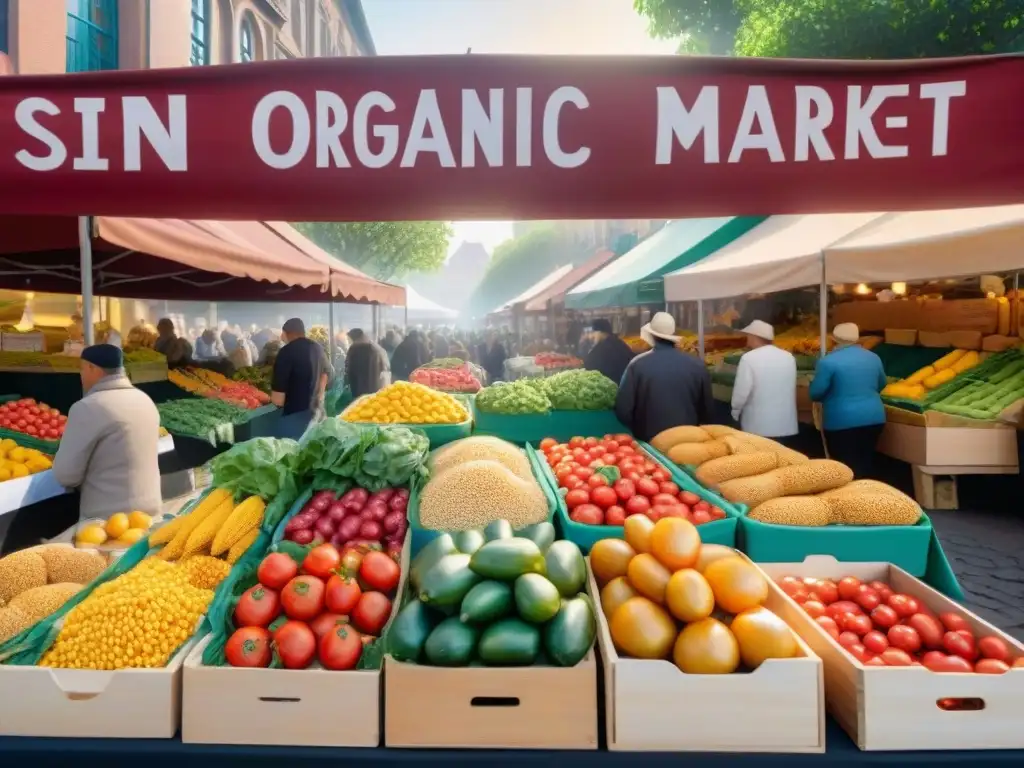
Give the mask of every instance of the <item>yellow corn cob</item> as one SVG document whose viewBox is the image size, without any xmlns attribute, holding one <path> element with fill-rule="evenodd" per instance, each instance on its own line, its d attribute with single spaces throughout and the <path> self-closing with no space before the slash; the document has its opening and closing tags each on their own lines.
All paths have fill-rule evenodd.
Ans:
<svg viewBox="0 0 1024 768">
<path fill-rule="evenodd" d="M 238 540 L 229 550 L 226 559 L 227 563 L 232 564 L 236 563 L 246 552 L 258 537 L 260 532 L 259 528 L 255 528 Z"/>
<path fill-rule="evenodd" d="M 231 498 L 224 502 L 195 528 L 189 536 L 180 559 L 208 551 L 216 533 L 219 529 L 230 516 L 235 508 Z"/>
<path fill-rule="evenodd" d="M 257 496 L 251 496 L 238 505 L 224 523 L 217 531 L 213 539 L 211 547 L 211 554 L 215 556 L 227 551 L 234 544 L 253 529 L 258 528 L 262 521 L 266 504 Z"/>
<path fill-rule="evenodd" d="M 168 523 L 162 526 L 149 536 L 150 546 L 153 547 L 169 543 L 188 517 L 187 515 L 180 515 Z"/>
<path fill-rule="evenodd" d="M 957 373 L 954 368 L 948 368 L 940 371 L 929 377 L 922 382 L 926 389 L 935 389 L 956 377 Z"/>
<path fill-rule="evenodd" d="M 966 354 L 966 350 L 956 349 L 942 357 L 933 363 L 932 367 L 937 371 L 941 371 L 951 367 L 961 359 Z"/>
<path fill-rule="evenodd" d="M 935 374 L 936 370 L 933 366 L 925 366 L 902 381 L 903 384 L 912 385 L 922 383 L 927 378 Z"/>
<path fill-rule="evenodd" d="M 165 560 L 177 560 L 181 558 L 190 535 L 204 520 L 221 506 L 225 500 L 232 501 L 231 493 L 223 489 L 214 489 L 190 512 L 184 516 L 184 521 L 174 534 L 173 539 L 160 551 L 159 556 Z"/>
<path fill-rule="evenodd" d="M 980 357 L 977 351 L 969 351 L 954 364 L 951 369 L 955 375 L 962 373 L 977 365 L 980 361 Z"/>
<path fill-rule="evenodd" d="M 887 396 L 911 400 L 918 400 L 924 397 L 925 391 L 924 386 L 919 384 L 913 385 L 909 385 L 901 382 L 888 385 L 883 392 Z"/>
</svg>

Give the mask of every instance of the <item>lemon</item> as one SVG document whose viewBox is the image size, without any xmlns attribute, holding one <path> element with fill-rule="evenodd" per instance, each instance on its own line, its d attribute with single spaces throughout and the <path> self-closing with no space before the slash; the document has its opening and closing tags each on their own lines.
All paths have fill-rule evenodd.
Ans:
<svg viewBox="0 0 1024 768">
<path fill-rule="evenodd" d="M 105 531 L 108 537 L 115 539 L 121 537 L 131 527 L 129 521 L 128 515 L 124 513 L 116 513 L 107 520 L 105 527 Z"/>
<path fill-rule="evenodd" d="M 128 528 L 121 536 L 116 539 L 116 544 L 132 545 L 139 541 L 146 535 L 146 530 L 139 528 Z"/>
<path fill-rule="evenodd" d="M 21 463 L 27 459 L 27 453 L 26 449 L 17 446 L 10 449 L 7 456 L 9 461 Z"/>
<path fill-rule="evenodd" d="M 129 525 L 130 529 L 135 529 L 148 530 L 152 524 L 152 518 L 146 513 L 139 511 L 133 511 L 128 516 Z"/>
<path fill-rule="evenodd" d="M 98 524 L 94 523 L 85 526 L 77 532 L 75 541 L 77 546 L 95 546 L 103 544 L 107 539 L 107 535 L 102 526 Z"/>
<path fill-rule="evenodd" d="M 12 478 L 18 478 L 30 476 L 30 471 L 24 464 L 18 463 L 8 463 L 8 467 L 11 473 Z"/>
</svg>

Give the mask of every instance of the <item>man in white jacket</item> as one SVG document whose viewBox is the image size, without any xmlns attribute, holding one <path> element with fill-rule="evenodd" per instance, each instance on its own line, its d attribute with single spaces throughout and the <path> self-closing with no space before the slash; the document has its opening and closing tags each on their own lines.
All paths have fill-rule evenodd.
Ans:
<svg viewBox="0 0 1024 768">
<path fill-rule="evenodd" d="M 740 424 L 743 431 L 769 438 L 779 439 L 792 437 L 799 432 L 796 402 L 796 387 L 797 369 L 794 355 L 773 345 L 774 331 L 772 325 L 756 319 L 741 331 L 747 336 L 749 350 L 740 359 L 732 397 L 732 415 Z"/>
</svg>

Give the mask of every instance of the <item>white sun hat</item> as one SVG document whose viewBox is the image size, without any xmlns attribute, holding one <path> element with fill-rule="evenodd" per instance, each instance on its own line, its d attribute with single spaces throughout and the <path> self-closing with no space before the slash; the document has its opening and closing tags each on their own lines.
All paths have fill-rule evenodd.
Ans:
<svg viewBox="0 0 1024 768">
<path fill-rule="evenodd" d="M 768 341 L 774 341 L 774 329 L 772 325 L 760 320 L 754 320 L 739 332 L 744 334 Z"/>
<path fill-rule="evenodd" d="M 642 327 L 640 331 L 640 335 L 649 345 L 654 346 L 654 339 L 656 338 L 677 343 L 680 339 L 680 336 L 676 335 L 676 324 L 673 316 L 665 312 L 658 312 L 651 318 L 650 322 Z"/>
<path fill-rule="evenodd" d="M 853 344 L 858 342 L 860 337 L 859 328 L 855 323 L 840 323 L 835 326 L 832 333 L 833 338 L 840 343 L 844 343 Z"/>
</svg>

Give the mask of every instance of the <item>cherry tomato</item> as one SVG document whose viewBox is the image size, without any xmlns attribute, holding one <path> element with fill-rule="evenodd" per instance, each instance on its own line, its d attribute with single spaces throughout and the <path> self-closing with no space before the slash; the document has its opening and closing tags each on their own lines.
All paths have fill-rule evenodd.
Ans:
<svg viewBox="0 0 1024 768">
<path fill-rule="evenodd" d="M 840 600 L 829 605 L 826 610 L 827 614 L 838 621 L 838 617 L 846 613 L 857 614 L 862 612 L 859 606 L 855 602 L 844 600 Z"/>
<path fill-rule="evenodd" d="M 636 495 L 636 490 L 635 485 L 631 480 L 621 478 L 615 482 L 613 487 L 619 500 L 626 503 L 631 498 Z"/>
<path fill-rule="evenodd" d="M 1007 644 L 1002 639 L 992 636 L 981 637 L 977 642 L 977 648 L 981 656 L 988 659 L 992 659 L 1004 662 L 1008 664 L 1013 660 Z"/>
<path fill-rule="evenodd" d="M 866 649 L 871 652 L 877 654 L 883 653 L 889 646 L 889 642 L 884 634 L 876 630 L 872 630 L 864 635 L 862 642 Z"/>
<path fill-rule="evenodd" d="M 888 600 L 888 604 L 897 614 L 902 619 L 906 619 L 919 612 L 919 602 L 911 596 L 897 593 L 892 595 Z"/>
<path fill-rule="evenodd" d="M 837 624 L 831 617 L 825 616 L 821 616 L 816 619 L 816 621 L 822 629 L 836 640 L 838 641 L 839 635 L 839 630 Z"/>
<path fill-rule="evenodd" d="M 280 590 L 293 578 L 298 574 L 298 564 L 290 557 L 282 553 L 271 553 L 265 557 L 258 568 L 257 575 L 259 582 L 265 586 L 275 590 Z"/>
<path fill-rule="evenodd" d="M 605 510 L 604 521 L 606 525 L 619 526 L 623 525 L 626 517 L 626 512 L 624 508 L 618 505 L 614 505 Z"/>
<path fill-rule="evenodd" d="M 905 651 L 897 648 L 890 647 L 883 652 L 880 656 L 887 666 L 912 666 L 913 660 L 909 654 Z"/>
<path fill-rule="evenodd" d="M 842 600 L 853 601 L 859 592 L 859 588 L 861 584 L 860 580 L 854 577 L 847 576 L 841 579 L 837 585 L 839 595 Z"/>
<path fill-rule="evenodd" d="M 934 672 L 951 673 L 969 673 L 975 671 L 970 662 L 959 656 L 953 655 L 947 656 L 940 654 L 933 655 L 929 653 L 922 660 L 923 665 L 928 669 Z"/>
<path fill-rule="evenodd" d="M 341 556 L 337 549 L 331 544 L 322 544 L 311 549 L 302 562 L 302 568 L 304 572 L 317 578 L 326 581 L 341 564 Z"/>
<path fill-rule="evenodd" d="M 584 439 L 584 446 L 588 449 L 597 445 L 599 441 L 596 437 L 588 437 Z"/>
<path fill-rule="evenodd" d="M 636 489 L 638 493 L 648 498 L 652 498 L 658 495 L 659 491 L 658 483 L 652 479 L 644 477 L 636 482 Z"/>
<path fill-rule="evenodd" d="M 570 439 L 568 444 L 570 448 L 582 448 L 585 444 L 585 439 L 580 436 L 575 436 Z"/>
<path fill-rule="evenodd" d="M 888 598 L 892 596 L 893 590 L 884 582 L 877 580 L 875 580 L 870 582 L 869 586 L 877 592 L 878 592 L 883 602 L 887 604 Z"/>
<path fill-rule="evenodd" d="M 921 613 L 916 613 L 905 621 L 906 626 L 913 628 L 920 637 L 922 646 L 927 649 L 939 649 L 943 647 L 943 640 L 944 630 L 940 622 L 936 619 Z"/>
<path fill-rule="evenodd" d="M 949 654 L 961 657 L 969 662 L 973 662 L 977 657 L 977 650 L 974 642 L 958 632 L 948 631 L 943 637 L 943 647 Z"/>
<path fill-rule="evenodd" d="M 825 616 L 825 606 L 821 602 L 814 600 L 808 600 L 803 603 L 803 609 L 808 615 L 815 619 Z"/>
<path fill-rule="evenodd" d="M 680 508 L 684 510 L 688 513 L 690 521 L 695 525 L 700 525 L 711 521 L 712 519 L 711 513 L 703 510 L 690 511 L 689 508 L 684 505 L 676 505 Z"/>
<path fill-rule="evenodd" d="M 327 670 L 348 670 L 356 667 L 363 650 L 363 642 L 358 632 L 352 626 L 338 625 L 319 639 L 318 648 L 318 657 L 321 664 Z"/>
<path fill-rule="evenodd" d="M 586 490 L 582 488 L 577 488 L 568 492 L 564 498 L 565 503 L 568 509 L 572 510 L 579 506 L 590 502 L 590 493 Z"/>
<path fill-rule="evenodd" d="M 862 584 L 854 600 L 868 613 L 880 605 L 881 599 L 877 592 L 868 585 Z"/>
<path fill-rule="evenodd" d="M 838 590 L 836 584 L 829 580 L 822 580 L 815 586 L 813 591 L 826 606 L 838 600 Z"/>
<path fill-rule="evenodd" d="M 852 645 L 856 645 L 860 643 L 860 639 L 854 632 L 848 631 L 844 631 L 840 633 L 838 640 L 839 644 L 845 648 L 849 649 Z"/>
<path fill-rule="evenodd" d="M 644 495 L 636 495 L 627 500 L 625 506 L 626 510 L 629 515 L 638 514 L 646 514 L 650 509 L 650 502 Z"/>
<path fill-rule="evenodd" d="M 951 612 L 939 614 L 938 618 L 947 631 L 951 631 L 970 630 L 971 628 L 968 622 L 959 614 Z"/>
<path fill-rule="evenodd" d="M 648 470 L 646 463 L 643 470 L 647 471 L 652 479 L 660 484 L 663 484 L 669 481 L 669 475 L 664 469 L 658 469 Z"/>
<path fill-rule="evenodd" d="M 911 627 L 902 625 L 896 625 L 888 629 L 887 636 L 889 642 L 892 647 L 911 653 L 915 653 L 921 649 L 921 639 L 916 630 Z"/>
<path fill-rule="evenodd" d="M 691 507 L 699 503 L 701 499 L 698 495 L 690 491 L 684 491 L 686 490 L 680 492 L 679 496 L 679 500 Z"/>
<path fill-rule="evenodd" d="M 606 453 L 613 453 L 617 452 L 619 445 L 613 440 L 609 439 L 605 439 L 602 444 L 602 446 L 605 450 Z"/>
<path fill-rule="evenodd" d="M 849 646 L 847 649 L 849 653 L 861 663 L 866 663 L 871 657 L 871 655 L 862 644 L 858 642 Z"/>
<path fill-rule="evenodd" d="M 980 660 L 975 664 L 974 671 L 980 674 L 1002 674 L 1009 671 L 1010 667 L 1005 661 L 992 658 L 985 658 Z"/>
<path fill-rule="evenodd" d="M 586 480 L 587 484 L 589 488 L 594 489 L 603 486 L 608 486 L 608 480 L 603 474 L 594 474 Z"/>
<path fill-rule="evenodd" d="M 660 493 L 667 494 L 674 496 L 678 496 L 679 492 L 679 488 L 677 484 L 671 481 L 664 481 L 659 484 L 659 489 Z"/>
<path fill-rule="evenodd" d="M 350 615 L 353 625 L 362 632 L 376 636 L 384 627 L 390 616 L 392 605 L 391 601 L 383 594 L 379 592 L 364 592 Z"/>
<path fill-rule="evenodd" d="M 319 641 L 322 636 L 333 629 L 337 624 L 348 625 L 349 623 L 347 616 L 329 612 L 324 612 L 308 624 Z"/>
<path fill-rule="evenodd" d="M 573 468 L 566 466 L 560 466 L 555 472 L 556 477 L 560 482 L 568 475 L 573 473 Z"/>
<path fill-rule="evenodd" d="M 570 519 L 574 522 L 591 525 L 602 525 L 604 522 L 604 515 L 601 509 L 593 504 L 587 503 L 576 507 L 570 514 Z"/>
<path fill-rule="evenodd" d="M 315 634 L 307 624 L 301 621 L 290 620 L 279 627 L 274 634 L 274 641 L 283 666 L 288 669 L 303 669 L 307 668 L 315 656 L 317 645 Z"/>
<path fill-rule="evenodd" d="M 842 626 L 844 630 L 856 633 L 860 637 L 862 637 L 872 630 L 873 626 L 871 619 L 867 615 L 861 614 L 845 614 L 843 617 Z"/>
<path fill-rule="evenodd" d="M 558 445 L 557 441 L 553 438 L 548 437 L 541 440 L 539 448 L 545 453 L 548 453 L 551 449 Z"/>
<path fill-rule="evenodd" d="M 570 474 L 565 477 L 561 483 L 562 487 L 569 490 L 573 490 L 586 486 L 585 482 L 574 474 Z"/>
<path fill-rule="evenodd" d="M 590 464 L 595 458 L 588 452 L 585 451 L 575 458 L 581 465 L 586 466 Z"/>
<path fill-rule="evenodd" d="M 290 580 L 281 593 L 280 597 L 285 614 L 290 618 L 304 621 L 313 619 L 323 610 L 325 586 L 323 581 L 311 575 L 301 575 Z"/>
<path fill-rule="evenodd" d="M 899 623 L 899 618 L 895 611 L 887 605 L 880 605 L 871 612 L 870 616 L 874 624 L 879 627 L 886 630 L 894 626 Z"/>
<path fill-rule="evenodd" d="M 578 467 L 574 470 L 574 474 L 582 480 L 587 482 L 594 474 L 594 469 L 590 467 L 586 466 L 581 466 L 583 467 Z"/>
<path fill-rule="evenodd" d="M 592 503 L 605 510 L 617 505 L 618 501 L 618 496 L 613 488 L 606 486 L 601 486 L 592 488 L 590 495 L 590 499 Z"/>
<path fill-rule="evenodd" d="M 257 584 L 244 592 L 239 599 L 234 611 L 233 617 L 236 627 L 253 626 L 266 627 L 280 614 L 280 600 L 277 592 L 265 587 L 261 584 Z"/>
<path fill-rule="evenodd" d="M 875 667 L 882 667 L 886 666 L 885 661 L 879 656 L 872 656 L 863 662 L 864 666 Z"/>
<path fill-rule="evenodd" d="M 270 632 L 262 627 L 242 627 L 234 632 L 228 640 L 225 646 L 225 656 L 230 665 L 236 667 L 269 667 L 272 657 Z"/>
<path fill-rule="evenodd" d="M 339 614 L 344 616 L 349 614 L 358 602 L 362 592 L 361 588 L 357 580 L 351 576 L 332 575 L 325 587 L 325 604 L 327 611 Z"/>
</svg>

